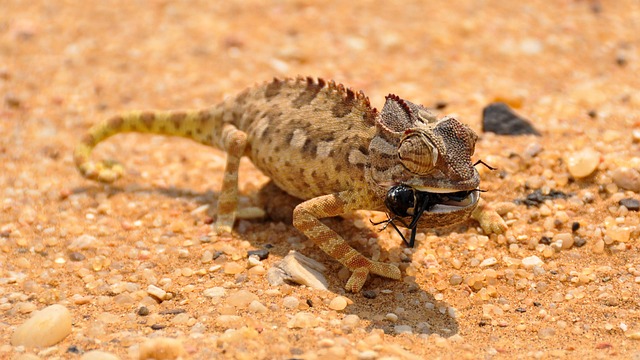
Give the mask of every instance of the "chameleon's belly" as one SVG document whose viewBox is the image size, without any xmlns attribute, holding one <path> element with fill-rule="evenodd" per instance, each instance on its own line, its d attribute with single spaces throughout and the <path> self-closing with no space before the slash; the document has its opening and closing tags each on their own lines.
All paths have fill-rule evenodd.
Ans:
<svg viewBox="0 0 640 360">
<path fill-rule="evenodd" d="M 248 131 L 250 148 L 247 154 L 258 168 L 273 180 L 276 185 L 289 194 L 302 199 L 306 199 L 351 189 L 366 187 L 364 172 L 368 159 L 368 147 L 370 140 L 370 129 L 360 125 L 334 121 L 324 121 L 323 126 L 318 128 L 293 126 L 291 121 L 279 121 L 269 121 L 268 128 L 262 128 L 260 122 Z"/>
</svg>

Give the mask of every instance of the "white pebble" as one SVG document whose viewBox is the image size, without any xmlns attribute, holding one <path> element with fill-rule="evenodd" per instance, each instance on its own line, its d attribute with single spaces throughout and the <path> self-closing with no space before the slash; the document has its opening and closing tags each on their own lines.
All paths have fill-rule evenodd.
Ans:
<svg viewBox="0 0 640 360">
<path fill-rule="evenodd" d="M 590 148 L 585 148 L 583 150 L 569 154 L 567 158 L 567 163 L 568 169 L 571 175 L 575 178 L 583 178 L 588 176 L 592 174 L 596 169 L 600 161 L 600 153 Z"/>
<path fill-rule="evenodd" d="M 244 308 L 248 306 L 252 301 L 258 300 L 258 296 L 254 294 L 247 290 L 240 290 L 235 293 L 231 295 L 227 298 L 227 303 L 238 308 Z"/>
<path fill-rule="evenodd" d="M 491 257 L 482 261 L 479 266 L 481 267 L 485 267 L 494 265 L 498 262 L 496 258 L 495 257 Z"/>
<path fill-rule="evenodd" d="M 257 313 L 264 313 L 268 310 L 266 306 L 259 301 L 258 300 L 254 300 L 249 304 L 248 309 L 249 311 Z"/>
<path fill-rule="evenodd" d="M 535 266 L 540 266 L 544 265 L 544 261 L 539 258 L 540 257 L 533 255 L 535 256 L 526 257 L 522 259 L 522 266 L 525 268 L 531 268 Z"/>
<path fill-rule="evenodd" d="M 156 298 L 161 300 L 165 300 L 167 295 L 167 292 L 160 288 L 154 285 L 149 285 L 147 289 L 147 293 L 152 296 L 156 297 Z"/>
<path fill-rule="evenodd" d="M 298 308 L 299 304 L 299 300 L 295 297 L 291 296 L 288 296 L 283 299 L 283 307 L 290 309 L 293 309 Z"/>
<path fill-rule="evenodd" d="M 319 321 L 313 314 L 305 312 L 298 312 L 287 324 L 287 328 L 307 328 L 312 327 L 317 325 Z"/>
<path fill-rule="evenodd" d="M 16 329 L 11 339 L 11 344 L 15 346 L 21 345 L 27 347 L 46 347 L 51 346 L 61 341 L 71 333 L 72 327 L 72 323 L 71 314 L 67 308 L 59 304 L 55 304 L 47 307 L 35 313 L 25 322 Z"/>
<path fill-rule="evenodd" d="M 409 325 L 398 325 L 394 326 L 394 332 L 397 334 L 405 333 L 410 334 L 414 333 L 413 332 L 412 327 Z"/>
<path fill-rule="evenodd" d="M 329 305 L 329 308 L 333 310 L 339 311 L 343 310 L 347 307 L 348 303 L 348 302 L 346 298 L 342 296 L 338 296 L 331 301 Z"/>
<path fill-rule="evenodd" d="M 217 297 L 221 297 L 225 295 L 226 291 L 226 289 L 222 287 L 212 287 L 214 288 L 209 288 L 204 290 L 203 294 L 207 297 L 213 298 Z"/>
<path fill-rule="evenodd" d="M 389 313 L 385 315 L 385 319 L 390 321 L 392 322 L 396 322 L 398 320 L 398 316 L 396 314 L 392 313 Z"/>
</svg>

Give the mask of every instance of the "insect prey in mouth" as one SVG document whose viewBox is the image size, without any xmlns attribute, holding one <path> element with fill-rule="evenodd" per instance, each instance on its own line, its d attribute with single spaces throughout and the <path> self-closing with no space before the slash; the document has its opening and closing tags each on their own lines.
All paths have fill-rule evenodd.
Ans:
<svg viewBox="0 0 640 360">
<path fill-rule="evenodd" d="M 408 247 L 414 247 L 419 220 L 424 213 L 430 211 L 435 205 L 453 202 L 463 202 L 473 191 L 484 192 L 484 190 L 477 189 L 450 193 L 433 193 L 417 190 L 409 186 L 400 184 L 390 188 L 385 199 L 385 204 L 387 208 L 394 216 L 390 216 L 387 212 L 387 219 L 379 222 L 369 221 L 374 225 L 384 224 L 380 231 L 385 230 L 390 224 L 394 228 Z M 412 230 L 408 240 L 407 240 L 396 224 L 396 221 L 406 228 Z M 408 225 L 403 218 L 411 217 L 411 221 Z"/>
</svg>

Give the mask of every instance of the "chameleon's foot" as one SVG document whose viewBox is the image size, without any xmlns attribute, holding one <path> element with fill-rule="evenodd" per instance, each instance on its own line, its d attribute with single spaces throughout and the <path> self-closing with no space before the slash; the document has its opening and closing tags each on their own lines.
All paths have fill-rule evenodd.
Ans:
<svg viewBox="0 0 640 360">
<path fill-rule="evenodd" d="M 487 203 L 483 201 L 477 207 L 472 214 L 473 218 L 478 221 L 481 227 L 486 234 L 502 234 L 507 230 L 507 226 L 505 222 L 501 216 Z"/>
<path fill-rule="evenodd" d="M 84 177 L 89 179 L 94 180 L 105 183 L 111 183 L 121 177 L 124 173 L 124 167 L 119 163 L 115 161 L 104 161 L 96 163 L 92 162 L 87 162 L 82 164 L 78 167 L 81 173 Z"/>
<path fill-rule="evenodd" d="M 364 285 L 370 273 L 396 280 L 401 279 L 401 272 L 397 266 L 380 262 L 370 261 L 367 265 L 353 270 L 352 273 L 345 286 L 346 290 L 356 293 L 360 291 Z"/>
<path fill-rule="evenodd" d="M 234 222 L 234 216 L 228 217 L 230 216 L 224 216 L 218 215 L 218 217 L 214 226 L 214 230 L 215 234 L 220 235 L 227 235 L 231 233 L 232 231 L 233 226 Z"/>
</svg>

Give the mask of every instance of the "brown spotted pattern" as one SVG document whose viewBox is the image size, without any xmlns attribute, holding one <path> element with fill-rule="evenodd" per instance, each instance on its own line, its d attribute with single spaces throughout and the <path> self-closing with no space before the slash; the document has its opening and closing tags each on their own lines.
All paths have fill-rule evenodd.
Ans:
<svg viewBox="0 0 640 360">
<path fill-rule="evenodd" d="M 367 97 L 332 81 L 303 77 L 293 79 L 277 79 L 246 90 L 212 108 L 194 111 L 134 112 L 116 116 L 92 128 L 77 147 L 74 156 L 77 167 L 86 178 L 111 183 L 123 173 L 123 168 L 115 163 L 90 161 L 91 150 L 100 142 L 118 133 L 134 131 L 187 137 L 204 144 L 222 149 L 228 153 L 221 192 L 218 199 L 216 231 L 230 232 L 235 219 L 237 207 L 238 169 L 241 157 L 246 156 L 281 189 L 293 196 L 305 200 L 294 209 L 293 220 L 295 227 L 316 243 L 323 250 L 353 272 L 345 287 L 352 292 L 360 291 L 370 273 L 398 280 L 401 274 L 397 266 L 373 261 L 364 257 L 335 232 L 322 223 L 320 219 L 340 215 L 360 209 L 384 210 L 384 198 L 389 187 L 402 182 L 417 186 L 436 186 L 443 189 L 456 188 L 464 189 L 477 183 L 477 175 L 470 161 L 476 137 L 469 128 L 454 121 L 438 128 L 436 119 L 424 108 L 390 94 L 381 114 L 372 108 Z M 423 131 L 444 155 L 438 160 L 433 173 L 418 176 L 407 171 L 398 159 L 398 149 L 405 131 Z M 468 216 L 472 208 L 465 211 L 428 216 L 429 225 L 438 224 L 438 219 L 453 221 Z M 478 215 L 473 217 L 496 222 L 495 217 Z M 407 154 L 415 158 L 424 149 L 416 148 L 416 154 Z"/>
</svg>

